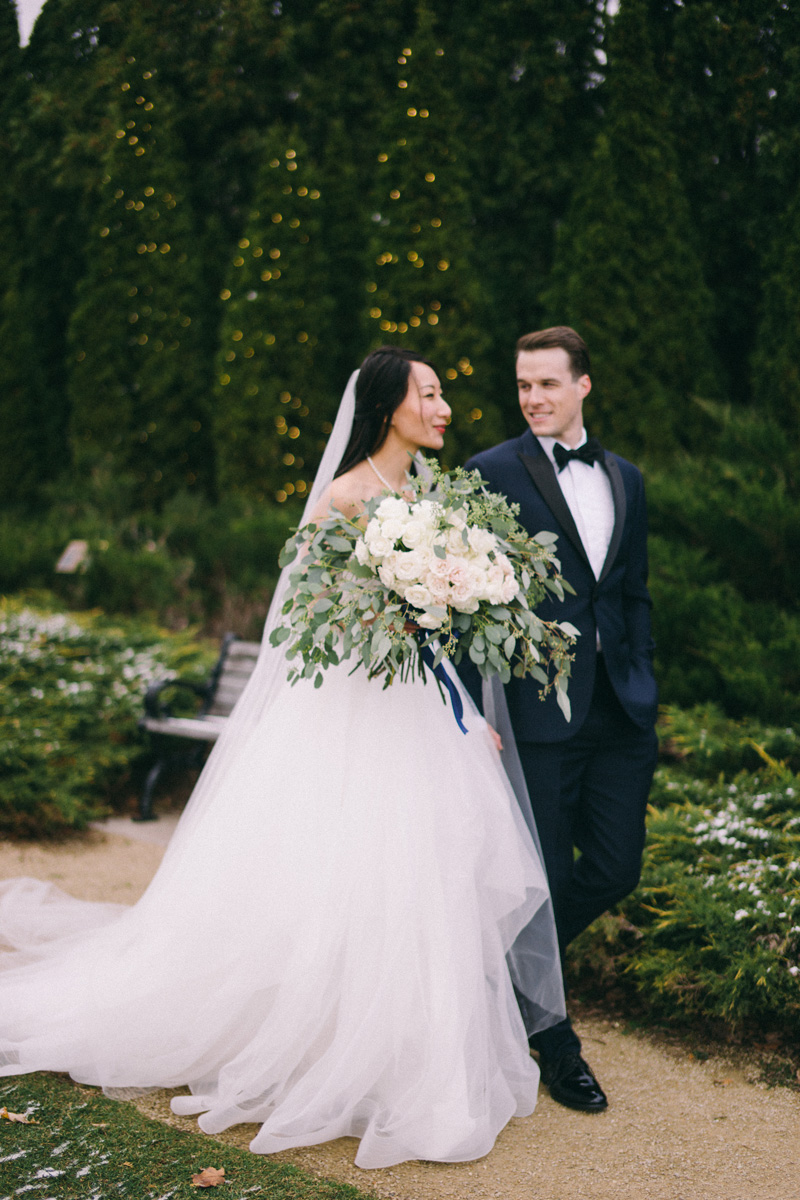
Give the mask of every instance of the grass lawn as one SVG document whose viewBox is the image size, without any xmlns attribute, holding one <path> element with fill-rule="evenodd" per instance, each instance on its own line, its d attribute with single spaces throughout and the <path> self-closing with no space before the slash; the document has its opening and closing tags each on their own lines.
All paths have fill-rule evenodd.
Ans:
<svg viewBox="0 0 800 1200">
<path fill-rule="evenodd" d="M 228 1200 L 256 1197 L 272 1200 L 366 1200 L 366 1194 L 348 1185 L 313 1177 L 291 1166 L 277 1163 L 264 1156 L 221 1144 L 204 1135 L 184 1132 L 145 1118 L 132 1105 L 110 1100 L 94 1089 L 81 1087 L 62 1075 L 40 1073 L 0 1080 L 0 1109 L 30 1117 L 31 1124 L 16 1123 L 0 1118 L 0 1200 L 24 1195 L 34 1200 L 107 1200 L 130 1196 L 131 1200 L 174 1200 L 204 1195 L 223 1196 Z M 218 1187 L 200 1188 L 192 1185 L 192 1177 L 208 1167 L 225 1168 L 224 1181 Z"/>
</svg>

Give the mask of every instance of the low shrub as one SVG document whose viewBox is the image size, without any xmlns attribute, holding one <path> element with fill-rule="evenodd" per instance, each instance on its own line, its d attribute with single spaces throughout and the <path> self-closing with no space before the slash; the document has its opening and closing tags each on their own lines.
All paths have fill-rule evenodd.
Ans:
<svg viewBox="0 0 800 1200">
<path fill-rule="evenodd" d="M 289 506 L 255 506 L 235 496 L 215 506 L 199 497 L 185 494 L 174 497 L 162 511 L 112 518 L 71 500 L 43 514 L 0 512 L 0 591 L 10 594 L 25 589 L 52 589 L 70 609 L 101 607 L 108 613 L 144 614 L 174 630 L 195 622 L 216 635 L 229 629 L 243 637 L 258 638 L 278 573 L 277 556 L 300 512 Z M 57 575 L 53 570 L 60 554 L 71 539 L 85 539 L 89 544 L 89 558 L 83 569 L 72 575 Z"/>
<path fill-rule="evenodd" d="M 651 537 L 651 569 L 650 588 L 653 599 L 653 626 L 656 643 L 656 673 L 664 702 L 685 707 L 712 700 L 734 717 L 756 714 L 764 720 L 786 724 L 800 718 L 800 615 L 771 603 L 746 601 L 733 585 L 720 576 L 721 567 L 702 550 L 655 536 Z M 768 575 L 763 590 L 769 595 Z"/>
<path fill-rule="evenodd" d="M 20 837 L 50 836 L 85 827 L 89 821 L 107 812 L 110 795 L 123 789 L 124 781 L 143 750 L 136 724 L 142 713 L 142 695 L 151 682 L 181 674 L 204 677 L 216 651 L 198 642 L 193 633 L 171 635 L 142 620 L 108 618 L 99 611 L 68 615 L 7 598 L 0 603 L 0 665 L 5 683 L 0 695 L 0 832 Z"/>
<path fill-rule="evenodd" d="M 660 767 L 654 780 L 653 798 L 660 807 L 651 807 L 641 885 L 614 913 L 597 921 L 570 947 L 570 974 L 578 989 L 595 993 L 618 989 L 648 1015 L 673 1024 L 704 1023 L 731 1033 L 754 1027 L 778 1030 L 795 1040 L 800 1033 L 800 778 L 779 765 L 759 772 L 742 772 L 730 780 L 693 778 L 682 768 Z"/>
</svg>

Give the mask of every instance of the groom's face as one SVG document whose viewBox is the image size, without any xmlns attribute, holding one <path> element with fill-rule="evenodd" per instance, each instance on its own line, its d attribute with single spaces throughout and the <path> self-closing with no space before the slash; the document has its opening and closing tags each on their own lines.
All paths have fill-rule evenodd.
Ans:
<svg viewBox="0 0 800 1200">
<path fill-rule="evenodd" d="M 583 426 L 582 403 L 592 386 L 588 374 L 574 379 L 569 356 L 562 347 L 519 352 L 517 360 L 517 384 L 521 410 L 533 433 L 537 436 L 552 437 L 569 447 L 577 446 Z"/>
</svg>

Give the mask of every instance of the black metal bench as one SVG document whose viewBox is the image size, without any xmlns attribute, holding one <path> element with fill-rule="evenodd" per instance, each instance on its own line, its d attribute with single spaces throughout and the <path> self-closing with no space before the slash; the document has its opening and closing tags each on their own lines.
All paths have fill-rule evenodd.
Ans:
<svg viewBox="0 0 800 1200">
<path fill-rule="evenodd" d="M 179 679 L 157 681 L 149 687 L 144 699 L 145 715 L 138 726 L 151 737 L 155 760 L 147 775 L 139 801 L 139 811 L 134 820 L 144 821 L 156 819 L 153 809 L 153 797 L 159 777 L 167 766 L 195 767 L 201 765 L 208 743 L 216 742 L 253 671 L 260 649 L 260 643 L 239 640 L 232 634 L 226 634 L 222 642 L 219 657 L 208 680 L 204 683 Z M 195 697 L 200 707 L 193 716 L 173 715 L 170 706 L 179 695 L 185 697 L 187 692 Z"/>
</svg>

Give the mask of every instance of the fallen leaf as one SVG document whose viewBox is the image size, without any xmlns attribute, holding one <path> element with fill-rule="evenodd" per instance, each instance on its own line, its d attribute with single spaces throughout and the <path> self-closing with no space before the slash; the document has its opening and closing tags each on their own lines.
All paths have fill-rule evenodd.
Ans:
<svg viewBox="0 0 800 1200">
<path fill-rule="evenodd" d="M 0 1119 L 4 1119 L 14 1123 L 31 1124 L 37 1123 L 36 1121 L 25 1114 L 20 1114 L 11 1112 L 5 1107 L 0 1107 Z"/>
<path fill-rule="evenodd" d="M 219 1169 L 212 1167 L 208 1167 L 203 1169 L 200 1173 L 192 1176 L 191 1182 L 194 1187 L 204 1188 L 211 1187 L 215 1187 L 225 1182 L 225 1171 L 224 1167 Z"/>
</svg>

